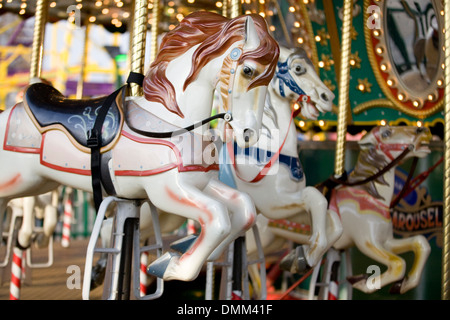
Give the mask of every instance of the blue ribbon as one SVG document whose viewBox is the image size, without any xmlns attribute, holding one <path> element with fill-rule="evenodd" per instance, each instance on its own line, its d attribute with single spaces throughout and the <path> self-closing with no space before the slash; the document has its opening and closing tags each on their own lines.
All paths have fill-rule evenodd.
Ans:
<svg viewBox="0 0 450 320">
<path fill-rule="evenodd" d="M 279 82 L 279 87 L 280 93 L 282 97 L 285 97 L 284 85 L 285 85 L 295 93 L 299 95 L 307 95 L 298 85 L 296 81 L 294 80 L 289 72 L 289 68 L 287 64 L 287 60 L 286 62 L 278 62 L 278 70 L 275 75 L 280 81 Z"/>
</svg>

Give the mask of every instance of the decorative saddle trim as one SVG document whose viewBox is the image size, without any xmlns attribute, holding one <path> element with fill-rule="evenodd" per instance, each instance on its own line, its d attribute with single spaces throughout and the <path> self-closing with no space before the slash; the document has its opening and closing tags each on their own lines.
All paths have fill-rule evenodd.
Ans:
<svg viewBox="0 0 450 320">
<path fill-rule="evenodd" d="M 57 90 L 51 86 L 41 83 L 37 83 L 29 86 L 26 90 L 24 96 L 24 103 L 25 109 L 30 118 L 41 134 L 50 130 L 58 130 L 63 131 L 77 148 L 86 153 L 90 153 L 91 151 L 88 144 L 89 132 L 93 127 L 97 117 L 98 111 L 101 108 L 107 97 L 80 100 L 76 99 L 67 99 Z M 102 153 L 110 150 L 120 137 L 119 133 L 122 127 L 124 119 L 122 110 L 124 95 L 123 91 L 116 98 L 110 108 L 103 124 L 101 137 L 102 141 Z"/>
</svg>

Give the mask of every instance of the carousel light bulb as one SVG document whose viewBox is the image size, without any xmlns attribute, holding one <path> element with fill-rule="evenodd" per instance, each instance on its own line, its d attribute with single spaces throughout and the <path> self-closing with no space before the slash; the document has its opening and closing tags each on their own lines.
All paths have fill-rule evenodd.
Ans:
<svg viewBox="0 0 450 320">
<path fill-rule="evenodd" d="M 423 125 L 424 124 L 420 121 L 417 121 L 416 125 L 418 126 L 416 127 L 422 127 Z"/>
<path fill-rule="evenodd" d="M 260 5 L 261 4 L 264 4 L 265 2 L 265 0 L 259 0 Z"/>
<path fill-rule="evenodd" d="M 323 68 L 325 65 L 326 64 L 322 61 L 321 60 L 318 64 L 320 68 Z"/>
<path fill-rule="evenodd" d="M 303 44 L 304 43 L 304 39 L 301 37 L 300 36 L 297 40 L 297 41 L 299 44 Z"/>
<path fill-rule="evenodd" d="M 325 125 L 325 121 L 324 120 L 320 120 L 319 122 L 319 126 L 322 127 Z"/>
<path fill-rule="evenodd" d="M 404 99 L 404 95 L 402 94 L 398 94 L 398 100 L 402 101 Z"/>
<path fill-rule="evenodd" d="M 304 5 L 305 4 L 308 4 L 309 2 L 309 0 L 303 0 Z"/>
<path fill-rule="evenodd" d="M 117 3 L 117 7 L 119 7 L 119 8 L 123 7 L 124 3 L 121 1 Z"/>
<path fill-rule="evenodd" d="M 300 28 L 301 25 L 300 22 L 296 21 L 295 20 L 294 25 L 296 28 Z"/>
<path fill-rule="evenodd" d="M 263 12 L 259 12 L 259 15 L 263 17 L 264 18 L 265 17 L 265 13 Z"/>
<path fill-rule="evenodd" d="M 103 5 L 102 1 L 96 1 L 95 4 L 95 6 L 100 7 Z"/>
<path fill-rule="evenodd" d="M 93 23 L 94 22 L 96 21 L 96 17 L 94 16 L 90 16 L 89 18 L 89 22 Z"/>
<path fill-rule="evenodd" d="M 188 0 L 189 1 L 187 2 L 192 4 L 196 1 L 194 0 Z"/>
<path fill-rule="evenodd" d="M 104 8 L 102 11 L 103 14 L 108 14 L 109 13 L 109 9 L 108 8 Z"/>
<path fill-rule="evenodd" d="M 175 5 L 174 1 L 169 1 L 168 4 L 169 7 L 173 7 Z"/>
<path fill-rule="evenodd" d="M 358 87 L 358 88 L 360 91 L 364 91 L 365 90 L 365 86 L 363 84 L 359 84 Z"/>
<path fill-rule="evenodd" d="M 56 2 L 51 2 L 49 6 L 52 8 L 56 7 Z"/>
<path fill-rule="evenodd" d="M 293 110 L 298 110 L 300 107 L 298 103 L 295 103 L 293 107 L 295 109 Z"/>
<path fill-rule="evenodd" d="M 124 19 L 129 18 L 130 14 L 129 12 L 124 12 L 123 14 L 123 18 L 126 18 Z"/>
<path fill-rule="evenodd" d="M 221 8 L 223 5 L 223 3 L 219 1 L 218 1 L 215 3 L 216 7 Z"/>
<path fill-rule="evenodd" d="M 381 126 L 386 126 L 386 121 L 385 120 L 381 120 L 380 123 Z"/>
<path fill-rule="evenodd" d="M 442 86 L 443 85 L 443 81 L 442 80 L 438 80 L 437 82 L 438 86 Z"/>
<path fill-rule="evenodd" d="M 291 12 L 295 12 L 295 7 L 291 6 L 289 8 L 290 13 Z"/>
<path fill-rule="evenodd" d="M 82 9 L 83 5 L 80 3 L 76 5 L 76 8 L 80 10 Z"/>
<path fill-rule="evenodd" d="M 304 127 L 305 126 L 305 122 L 303 121 L 299 121 L 299 125 L 300 127 Z"/>
<path fill-rule="evenodd" d="M 168 8 L 167 11 L 169 14 L 173 14 L 175 12 L 174 8 Z"/>
<path fill-rule="evenodd" d="M 274 31 L 276 30 L 275 26 L 271 25 L 269 28 L 269 30 L 273 32 Z"/>
<path fill-rule="evenodd" d="M 428 100 L 431 101 L 435 100 L 434 99 L 434 95 L 430 94 L 428 96 Z"/>
<path fill-rule="evenodd" d="M 321 37 L 318 35 L 316 35 L 315 38 L 316 42 L 320 42 L 321 41 Z"/>
<path fill-rule="evenodd" d="M 21 15 L 25 14 L 26 10 L 25 9 L 21 9 L 19 12 L 19 15 Z"/>
<path fill-rule="evenodd" d="M 387 70 L 387 66 L 384 64 L 382 64 L 380 68 L 381 68 L 382 71 L 386 71 Z"/>
<path fill-rule="evenodd" d="M 20 7 L 23 9 L 24 9 L 28 6 L 27 5 L 26 3 L 22 3 Z"/>
<path fill-rule="evenodd" d="M 413 106 L 417 108 L 418 106 L 419 108 L 420 103 L 418 101 L 414 101 L 413 104 Z"/>
<path fill-rule="evenodd" d="M 388 86 L 392 86 L 393 84 L 393 82 L 390 78 L 388 81 L 387 79 L 387 84 Z"/>
</svg>

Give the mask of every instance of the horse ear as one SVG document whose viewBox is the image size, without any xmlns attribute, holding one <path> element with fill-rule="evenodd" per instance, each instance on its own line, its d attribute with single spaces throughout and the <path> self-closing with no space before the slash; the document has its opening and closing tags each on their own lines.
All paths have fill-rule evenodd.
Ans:
<svg viewBox="0 0 450 320">
<path fill-rule="evenodd" d="M 260 46 L 260 41 L 259 36 L 256 29 L 255 24 L 252 18 L 247 16 L 245 24 L 245 42 L 244 49 L 249 50 L 254 50 Z"/>
<path fill-rule="evenodd" d="M 359 148 L 362 150 L 366 150 L 372 148 L 376 145 L 377 142 L 374 136 L 373 135 L 372 131 L 367 133 L 358 141 Z"/>
</svg>

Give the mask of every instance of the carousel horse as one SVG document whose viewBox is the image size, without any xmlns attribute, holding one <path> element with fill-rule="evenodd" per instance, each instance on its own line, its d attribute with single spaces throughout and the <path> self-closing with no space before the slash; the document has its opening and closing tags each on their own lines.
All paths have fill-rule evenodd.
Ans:
<svg viewBox="0 0 450 320">
<path fill-rule="evenodd" d="M 147 271 L 165 280 L 191 281 L 197 277 L 206 259 L 220 256 L 221 252 L 238 235 L 250 228 L 255 222 L 256 211 L 252 199 L 244 193 L 229 187 L 219 181 L 213 151 L 207 159 L 209 145 L 205 128 L 211 118 L 212 104 L 215 87 L 220 86 L 224 96 L 224 117 L 228 122 L 240 147 L 249 147 L 258 140 L 265 94 L 274 73 L 280 49 L 268 32 L 266 22 L 258 15 L 250 15 L 229 19 L 217 14 L 201 11 L 189 15 L 174 29 L 164 37 L 158 55 L 144 78 L 143 85 L 144 97 L 125 97 L 126 90 L 119 91 L 116 97 L 99 98 L 92 100 L 68 100 L 53 88 L 41 83 L 31 84 L 24 94 L 24 101 L 0 114 L 0 136 L 3 140 L 3 147 L 0 151 L 0 164 L 9 169 L 0 171 L 0 212 L 3 212 L 9 200 L 48 192 L 61 184 L 89 192 L 95 192 L 92 182 L 91 150 L 100 150 L 100 170 L 103 195 L 114 195 L 119 198 L 149 200 L 159 209 L 197 221 L 202 227 L 200 236 L 190 250 L 181 255 L 168 252 L 151 264 Z M 97 128 L 95 115 L 101 111 L 105 118 L 101 130 L 88 130 Z M 101 108 L 104 103 L 108 108 L 107 113 Z"/>
<path fill-rule="evenodd" d="M 277 245 L 273 242 L 275 235 L 271 232 L 264 234 L 270 217 L 277 219 L 292 217 L 299 220 L 310 214 L 308 222 L 313 221 L 313 231 L 316 236 L 307 236 L 293 232 L 290 237 L 297 241 L 311 246 L 311 250 L 305 246 L 309 265 L 313 267 L 321 257 L 341 233 L 339 217 L 327 214 L 326 209 L 327 203 L 322 194 L 311 187 L 305 187 L 305 177 L 298 158 L 297 145 L 297 136 L 293 117 L 301 112 L 306 119 L 317 119 L 320 112 L 331 111 L 334 95 L 323 83 L 318 76 L 311 61 L 302 48 L 290 49 L 280 46 L 280 54 L 277 68 L 266 95 L 262 125 L 261 135 L 256 147 L 260 149 L 248 148 L 249 154 L 244 154 L 243 149 L 237 150 L 237 142 L 229 151 L 236 155 L 236 169 L 225 160 L 220 164 L 238 189 L 251 195 L 260 214 L 257 219 L 264 248 L 269 244 Z M 277 164 L 264 173 L 264 180 L 249 182 L 247 177 L 241 176 L 250 169 L 250 176 L 262 168 L 261 162 L 269 159 L 255 159 L 262 154 L 266 157 L 279 152 Z M 186 219 L 171 215 L 158 209 L 161 232 L 172 232 L 182 226 Z M 142 206 L 140 228 L 142 241 L 154 238 L 150 209 Z M 171 246 L 179 250 L 186 250 L 196 237 L 191 235 Z M 250 256 L 256 253 L 256 245 L 250 233 L 247 237 L 247 251 Z M 295 100 L 301 108 L 293 111 L 291 105 Z M 105 229 L 110 230 L 110 222 L 105 222 Z M 105 235 L 109 238 L 110 231 L 105 231 Z M 264 150 L 268 145 L 273 150 Z M 313 246 L 314 241 L 320 245 Z M 280 135 L 279 130 L 285 130 Z"/>
<path fill-rule="evenodd" d="M 281 47 L 277 71 L 269 87 L 266 101 L 262 135 L 256 146 L 246 150 L 239 148 L 237 144 L 227 143 L 228 153 L 234 156 L 234 165 L 228 166 L 230 176 L 239 190 L 248 193 L 253 199 L 259 213 L 257 220 L 261 235 L 262 247 L 273 244 L 276 236 L 291 240 L 302 245 L 302 257 L 296 257 L 302 260 L 302 265 L 298 264 L 293 265 L 300 272 L 315 266 L 330 247 L 341 235 L 342 229 L 338 215 L 327 213 L 328 202 L 321 192 L 313 187 L 306 186 L 306 179 L 298 155 L 297 133 L 294 121 L 295 114 L 300 111 L 306 119 L 316 120 L 320 113 L 331 111 L 334 95 L 323 83 L 318 76 L 312 63 L 303 49 L 289 50 Z M 276 225 L 286 224 L 288 220 L 297 224 L 308 223 L 311 227 L 308 233 L 282 228 L 271 228 L 272 232 L 265 233 L 269 224 Z M 247 236 L 247 251 L 250 256 L 257 251 L 252 237 Z M 292 111 L 290 105 L 296 100 L 301 109 Z"/>
<path fill-rule="evenodd" d="M 344 250 L 355 246 L 365 255 L 387 266 L 387 270 L 380 276 L 380 288 L 390 283 L 396 282 L 391 291 L 393 293 L 403 293 L 417 286 L 431 248 L 426 238 L 420 235 L 399 239 L 393 238 L 393 227 L 389 209 L 393 195 L 394 189 L 395 169 L 400 160 L 405 160 L 412 157 L 425 157 L 430 151 L 428 147 L 431 137 L 430 131 L 426 128 L 400 126 L 396 127 L 375 127 L 359 141 L 361 151 L 354 169 L 346 181 L 335 180 L 336 187 L 330 188 L 329 215 L 339 215 L 343 227 L 342 235 L 333 243 L 332 250 Z M 271 245 L 290 238 L 286 234 L 295 232 L 302 234 L 305 238 L 310 236 L 311 230 L 310 224 L 304 221 L 258 219 L 257 224 L 262 236 L 262 241 L 266 253 L 273 251 Z M 376 292 L 377 287 L 367 285 L 369 275 L 348 276 L 348 281 L 356 288 L 366 293 Z M 405 261 L 398 254 L 412 250 L 415 254 L 415 261 L 407 276 L 405 276 Z M 281 261 L 290 261 L 287 265 L 294 273 L 298 270 L 293 266 L 301 260 L 296 248 Z M 387 170 L 383 174 L 383 167 Z"/>
<path fill-rule="evenodd" d="M 347 181 L 332 190 L 329 210 L 340 215 L 343 227 L 343 234 L 335 243 L 333 247 L 338 250 L 343 250 L 355 246 L 366 256 L 388 267 L 379 277 L 380 288 L 394 282 L 391 293 L 403 293 L 415 287 L 419 284 L 422 272 L 430 252 L 430 246 L 426 238 L 421 235 L 417 235 L 405 238 L 394 238 L 392 219 L 389 209 L 394 192 L 395 172 L 396 165 L 391 166 L 391 168 L 381 175 L 376 175 L 383 167 L 393 162 L 396 158 L 402 157 L 402 161 L 412 157 L 423 158 L 430 153 L 429 145 L 431 134 L 428 128 L 407 126 L 388 126 L 374 128 L 359 141 L 360 153 L 354 169 L 349 175 Z M 347 277 L 353 287 L 367 293 L 372 293 L 378 289 L 374 286 L 367 285 L 368 274 Z M 411 250 L 415 255 L 413 265 L 406 276 L 406 262 L 398 255 Z"/>
</svg>

